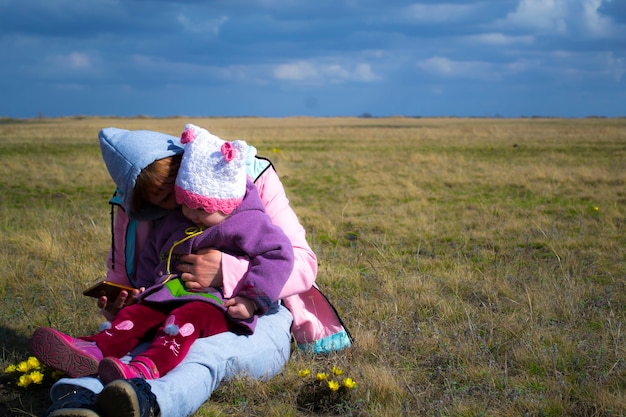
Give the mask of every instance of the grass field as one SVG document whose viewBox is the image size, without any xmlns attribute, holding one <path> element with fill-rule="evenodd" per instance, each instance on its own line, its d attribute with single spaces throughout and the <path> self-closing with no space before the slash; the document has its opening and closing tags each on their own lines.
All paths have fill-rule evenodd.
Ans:
<svg viewBox="0 0 626 417">
<path fill-rule="evenodd" d="M 34 120 L 0 120 L 0 297 L 1 369 L 28 358 L 27 340 L 35 328 L 49 324 L 71 334 L 93 332 L 101 320 L 94 302 L 80 294 L 83 288 L 103 276 L 110 237 L 108 200 L 114 190 L 99 153 L 97 131 L 105 126 L 157 130 L 176 135 L 191 121 L 226 139 L 245 139 L 273 161 L 319 261 L 318 283 L 336 306 L 356 341 L 353 349 L 317 359 L 295 351 L 285 372 L 266 383 L 238 379 L 222 386 L 196 416 L 289 416 L 322 415 L 387 416 L 626 416 L 626 119 L 442 119 L 400 118 L 299 118 L 155 119 L 69 118 Z M 9 374 L 0 376 L 0 415 L 39 416 L 49 404 L 47 379 L 40 385 L 21 388 Z M 336 365 L 358 384 L 344 395 L 322 395 L 297 374 L 302 370 L 327 371 Z"/>
</svg>

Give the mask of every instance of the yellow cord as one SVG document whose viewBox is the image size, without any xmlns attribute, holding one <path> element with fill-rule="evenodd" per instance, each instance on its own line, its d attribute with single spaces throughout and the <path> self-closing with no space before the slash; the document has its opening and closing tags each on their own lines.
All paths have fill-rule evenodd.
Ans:
<svg viewBox="0 0 626 417">
<path fill-rule="evenodd" d="M 184 230 L 187 236 L 182 239 L 175 242 L 171 247 L 169 251 L 167 260 L 166 273 L 170 275 L 162 282 L 164 283 L 168 282 L 172 278 L 179 275 L 178 274 L 174 274 L 170 272 L 171 265 L 171 261 L 174 248 L 178 245 L 184 242 L 189 239 L 194 237 L 202 233 L 206 229 L 197 227 L 190 227 Z"/>
</svg>

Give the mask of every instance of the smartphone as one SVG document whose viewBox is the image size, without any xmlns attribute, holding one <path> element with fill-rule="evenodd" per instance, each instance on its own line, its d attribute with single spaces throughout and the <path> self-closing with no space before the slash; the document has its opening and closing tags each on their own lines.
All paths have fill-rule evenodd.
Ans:
<svg viewBox="0 0 626 417">
<path fill-rule="evenodd" d="M 104 280 L 90 287 L 83 291 L 83 295 L 91 297 L 98 298 L 102 296 L 106 296 L 108 300 L 112 301 L 116 299 L 119 294 L 122 290 L 126 290 L 130 293 L 134 288 L 132 287 Z"/>
</svg>

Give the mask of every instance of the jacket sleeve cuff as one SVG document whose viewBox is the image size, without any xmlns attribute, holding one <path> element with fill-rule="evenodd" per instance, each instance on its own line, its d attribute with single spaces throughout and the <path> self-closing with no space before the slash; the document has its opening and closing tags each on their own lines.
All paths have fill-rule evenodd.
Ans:
<svg viewBox="0 0 626 417">
<path fill-rule="evenodd" d="M 222 266 L 223 292 L 225 297 L 229 298 L 233 296 L 233 292 L 237 286 L 238 283 L 248 270 L 249 262 L 246 258 L 240 258 L 224 253 L 222 255 Z"/>
</svg>

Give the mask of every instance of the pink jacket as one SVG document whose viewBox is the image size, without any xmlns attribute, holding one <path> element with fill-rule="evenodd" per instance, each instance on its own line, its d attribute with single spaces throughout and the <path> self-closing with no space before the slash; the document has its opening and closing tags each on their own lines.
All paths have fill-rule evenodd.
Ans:
<svg viewBox="0 0 626 417">
<path fill-rule="evenodd" d="M 284 188 L 270 162 L 264 159 L 253 157 L 248 162 L 248 173 L 254 180 L 267 213 L 274 224 L 280 226 L 292 243 L 294 251 L 294 268 L 286 284 L 281 291 L 281 299 L 293 315 L 292 331 L 295 341 L 301 349 L 315 353 L 327 353 L 343 349 L 351 346 L 351 338 L 334 307 L 315 285 L 317 270 L 317 259 L 306 240 L 306 233 L 290 206 Z M 107 280 L 120 283 L 133 284 L 137 258 L 152 226 L 151 221 L 133 221 L 128 219 L 119 199 L 115 195 L 112 199 L 113 244 L 108 261 Z M 239 279 L 244 275 L 248 268 L 248 259 L 223 254 L 222 259 L 223 289 L 225 297 L 231 297 Z M 113 210 L 117 206 L 115 217 Z M 135 261 L 127 263 L 126 259 Z"/>
</svg>

